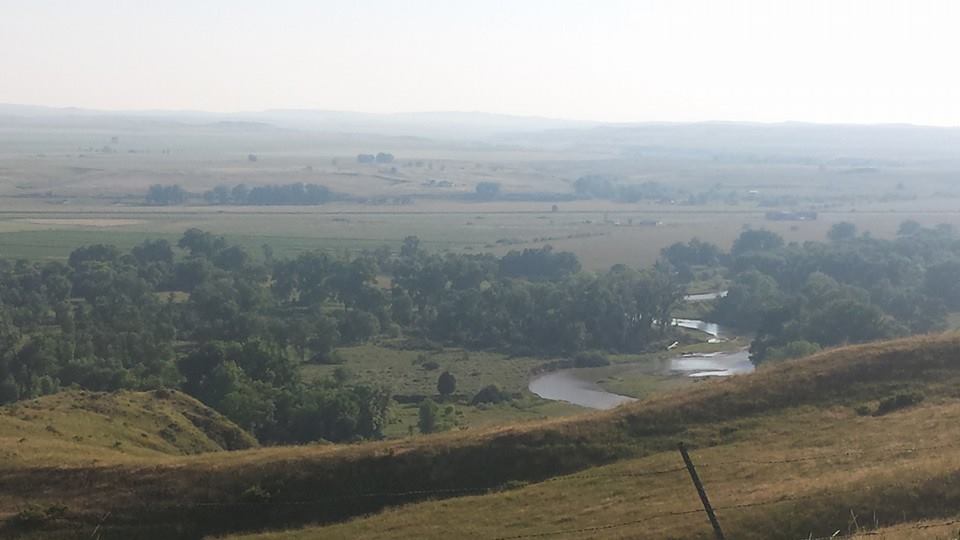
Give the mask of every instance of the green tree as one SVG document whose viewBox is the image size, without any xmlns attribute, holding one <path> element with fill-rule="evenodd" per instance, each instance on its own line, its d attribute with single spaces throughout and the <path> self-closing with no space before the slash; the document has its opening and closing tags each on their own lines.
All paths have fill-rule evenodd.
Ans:
<svg viewBox="0 0 960 540">
<path fill-rule="evenodd" d="M 922 230 L 922 225 L 914 220 L 904 220 L 899 226 L 897 234 L 899 236 L 912 236 L 916 234 Z"/>
<path fill-rule="evenodd" d="M 739 255 L 755 251 L 770 251 L 782 247 L 784 243 L 783 238 L 773 232 L 763 229 L 743 231 L 735 241 L 731 250 L 732 255 Z"/>
<path fill-rule="evenodd" d="M 422 401 L 418 409 L 418 427 L 420 432 L 424 434 L 432 433 L 438 429 L 438 406 L 434 401 L 428 398 Z"/>
<path fill-rule="evenodd" d="M 827 235 L 830 240 L 834 242 L 838 242 L 850 240 L 856 238 L 857 230 L 856 226 L 852 223 L 848 222 L 840 222 L 833 225 L 828 232 Z"/>
<path fill-rule="evenodd" d="M 476 185 L 475 190 L 478 197 L 485 199 L 495 199 L 500 193 L 501 186 L 499 182 L 483 181 L 485 182 L 480 182 Z"/>
<path fill-rule="evenodd" d="M 782 307 L 786 300 L 777 283 L 772 277 L 755 270 L 751 270 L 737 275 L 734 282 L 729 289 L 727 295 L 717 301 L 713 316 L 718 321 L 738 328 L 749 329 L 759 328 L 767 314 Z"/>
<path fill-rule="evenodd" d="M 443 371 L 438 378 L 437 385 L 438 393 L 444 398 L 448 397 L 456 391 L 457 382 L 455 376 L 448 371 Z"/>
<path fill-rule="evenodd" d="M 226 240 L 221 236 L 216 236 L 208 232 L 196 228 L 192 228 L 187 230 L 178 242 L 178 246 L 182 249 L 189 251 L 192 256 L 198 256 L 211 257 L 221 250 L 227 247 Z"/>
</svg>

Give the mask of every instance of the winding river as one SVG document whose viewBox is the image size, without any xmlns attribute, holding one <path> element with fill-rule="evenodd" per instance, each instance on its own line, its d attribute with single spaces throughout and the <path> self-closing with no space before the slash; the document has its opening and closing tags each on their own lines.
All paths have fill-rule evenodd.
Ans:
<svg viewBox="0 0 960 540">
<path fill-rule="evenodd" d="M 544 399 L 562 401 L 594 409 L 609 409 L 636 399 L 631 397 L 608 392 L 594 382 L 600 379 L 634 373 L 703 377 L 722 376 L 752 372 L 754 367 L 745 348 L 736 351 L 698 354 L 681 354 L 665 360 L 620 364 L 597 368 L 571 368 L 548 372 L 535 376 L 527 385 L 530 391 Z M 711 336 L 709 342 L 718 342 L 733 334 L 717 324 L 693 319 L 674 319 L 674 324 L 681 327 L 701 331 Z M 708 293 L 703 295 L 692 295 L 686 298 L 691 301 L 710 300 L 722 296 L 722 293 Z"/>
</svg>

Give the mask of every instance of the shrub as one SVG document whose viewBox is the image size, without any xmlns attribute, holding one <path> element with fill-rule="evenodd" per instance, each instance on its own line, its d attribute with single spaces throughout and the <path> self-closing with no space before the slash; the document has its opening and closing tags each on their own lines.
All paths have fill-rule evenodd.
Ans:
<svg viewBox="0 0 960 540">
<path fill-rule="evenodd" d="M 271 497 L 270 493 L 257 484 L 249 487 L 240 494 L 240 501 L 246 503 L 265 503 L 270 501 Z"/>
<path fill-rule="evenodd" d="M 916 392 L 908 392 L 906 393 L 899 393 L 893 396 L 881 400 L 874 415 L 880 416 L 896 410 L 902 409 L 916 404 L 924 400 L 924 396 Z"/>
<path fill-rule="evenodd" d="M 345 359 L 335 351 L 328 354 L 326 353 L 317 353 L 310 358 L 309 363 L 327 365 L 338 365 L 346 363 L 346 359 Z"/>
<path fill-rule="evenodd" d="M 816 343 L 803 340 L 792 341 L 781 347 L 774 347 L 769 349 L 765 356 L 765 360 L 773 361 L 804 357 L 812 355 L 820 351 L 821 347 Z"/>
<path fill-rule="evenodd" d="M 23 509 L 9 518 L 8 522 L 11 527 L 24 529 L 35 528 L 40 526 L 54 519 L 61 518 L 66 514 L 67 508 L 61 505 L 52 505 L 46 508 L 36 505 L 30 505 Z"/>
<path fill-rule="evenodd" d="M 612 363 L 607 356 L 599 352 L 594 351 L 592 352 L 584 352 L 577 354 L 574 358 L 574 367 L 580 368 L 591 367 L 601 367 L 608 366 Z"/>
<path fill-rule="evenodd" d="M 499 403 L 510 400 L 510 396 L 504 392 L 494 383 L 483 388 L 475 395 L 471 401 L 471 405 L 476 405 L 484 403 Z"/>
</svg>

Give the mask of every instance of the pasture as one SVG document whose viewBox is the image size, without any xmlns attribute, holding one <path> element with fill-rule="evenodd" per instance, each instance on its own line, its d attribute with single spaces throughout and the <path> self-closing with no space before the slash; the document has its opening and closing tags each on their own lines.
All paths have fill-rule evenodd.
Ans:
<svg viewBox="0 0 960 540">
<path fill-rule="evenodd" d="M 960 165 L 950 161 L 831 158 L 791 147 L 800 157 L 730 152 L 703 153 L 637 152 L 614 140 L 548 134 L 466 140 L 298 130 L 251 122 L 190 123 L 91 117 L 44 121 L 0 120 L 0 254 L 10 257 L 62 259 L 79 244 L 112 243 L 124 249 L 152 236 L 175 240 L 187 228 L 196 227 L 225 235 L 258 256 L 266 243 L 281 257 L 307 250 L 352 251 L 399 245 L 405 236 L 416 235 L 429 250 L 495 254 L 547 244 L 576 253 L 587 270 L 602 270 L 619 263 L 640 267 L 653 263 L 664 246 L 694 237 L 728 247 L 744 227 L 769 228 L 791 241 L 820 240 L 834 222 L 849 221 L 877 236 L 893 236 L 901 222 L 910 218 L 928 226 L 943 223 L 960 226 L 956 180 Z M 321 184 L 351 199 L 315 206 L 210 206 L 201 195 L 216 186 L 283 184 L 296 182 Z M 623 202 L 575 196 L 576 179 L 593 175 L 616 177 L 627 186 L 655 182 L 672 193 L 668 198 Z M 191 195 L 182 206 L 145 206 L 144 195 L 151 184 L 180 185 Z M 767 221 L 765 213 L 772 210 L 811 210 L 820 213 L 816 221 Z M 498 182 L 502 196 L 481 201 L 472 195 L 478 182 Z M 392 163 L 358 164 L 357 153 L 387 151 L 397 156 Z"/>
</svg>

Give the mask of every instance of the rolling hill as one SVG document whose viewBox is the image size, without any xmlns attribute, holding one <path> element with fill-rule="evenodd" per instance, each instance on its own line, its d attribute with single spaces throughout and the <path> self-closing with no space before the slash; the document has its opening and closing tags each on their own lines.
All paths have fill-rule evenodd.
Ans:
<svg viewBox="0 0 960 540">
<path fill-rule="evenodd" d="M 753 374 L 699 384 L 689 390 L 655 397 L 610 411 L 557 420 L 367 444 L 265 448 L 172 457 L 146 448 L 106 463 L 66 459 L 52 472 L 49 463 L 23 461 L 7 467 L 0 477 L 0 508 L 8 518 L 5 531 L 45 538 L 87 538 L 95 528 L 105 538 L 183 538 L 330 523 L 253 537 L 259 540 L 317 538 L 439 538 L 453 535 L 472 538 L 710 538 L 712 534 L 677 452 L 676 442 L 686 441 L 730 538 L 803 538 L 908 524 L 921 519 L 952 519 L 960 502 L 960 457 L 955 444 L 960 431 L 960 334 L 945 334 L 830 350 L 805 359 L 768 366 Z M 21 524 L 23 492 L 36 509 L 55 509 L 37 518 L 33 532 Z"/>
</svg>

